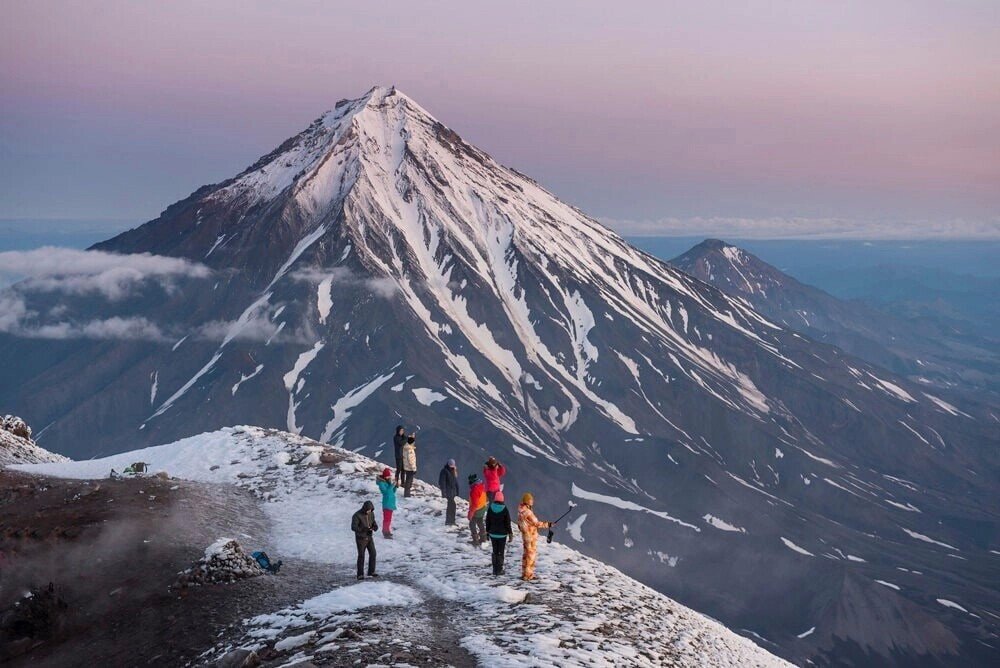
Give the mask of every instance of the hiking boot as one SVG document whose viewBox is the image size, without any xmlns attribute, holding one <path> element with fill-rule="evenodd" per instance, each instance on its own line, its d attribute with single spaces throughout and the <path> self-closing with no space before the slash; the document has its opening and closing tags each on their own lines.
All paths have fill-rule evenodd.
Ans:
<svg viewBox="0 0 1000 668">
<path fill-rule="evenodd" d="M 369 573 L 367 577 L 372 578 L 377 578 L 380 576 L 376 573 Z"/>
<path fill-rule="evenodd" d="M 357 578 L 359 580 L 364 580 L 365 578 L 365 576 L 363 575 L 358 575 Z"/>
</svg>

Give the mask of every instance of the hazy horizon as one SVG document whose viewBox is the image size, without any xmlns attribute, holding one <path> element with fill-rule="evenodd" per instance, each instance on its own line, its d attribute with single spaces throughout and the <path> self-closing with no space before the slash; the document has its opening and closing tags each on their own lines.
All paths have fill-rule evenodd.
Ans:
<svg viewBox="0 0 1000 668">
<path fill-rule="evenodd" d="M 508 3 L 494 7 L 452 4 L 351 7 L 311 1 L 141 4 L 119 1 L 82 3 L 11 1 L 0 44 L 0 218 L 114 218 L 145 221 L 202 185 L 231 177 L 343 98 L 359 96 L 374 84 L 395 84 L 463 137 L 543 184 L 561 198 L 628 234 L 686 234 L 694 225 L 709 235 L 750 229 L 758 235 L 963 238 L 1000 237 L 1000 4 L 987 2 L 776 3 L 640 3 L 616 8 L 590 2 Z"/>
</svg>

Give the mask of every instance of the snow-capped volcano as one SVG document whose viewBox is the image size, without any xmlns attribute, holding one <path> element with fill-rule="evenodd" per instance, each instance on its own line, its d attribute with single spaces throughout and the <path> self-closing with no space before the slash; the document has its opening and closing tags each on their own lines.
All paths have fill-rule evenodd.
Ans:
<svg viewBox="0 0 1000 668">
<path fill-rule="evenodd" d="M 237 422 L 272 426 L 379 457 L 397 422 L 419 430 L 419 477 L 432 480 L 446 459 L 455 457 L 464 475 L 493 453 L 508 465 L 511 490 L 537 492 L 543 514 L 575 498 L 582 506 L 572 531 L 583 549 L 797 660 L 873 655 L 886 662 L 952 653 L 974 660 L 997 625 L 941 606 L 936 598 L 958 601 L 968 610 L 1000 613 L 1000 595 L 982 584 L 996 573 L 997 432 L 988 411 L 921 388 L 770 321 L 749 304 L 650 257 L 518 172 L 502 166 L 394 89 L 375 88 L 357 100 L 346 100 L 232 180 L 200 189 L 149 223 L 97 246 L 104 251 L 181 256 L 210 267 L 215 277 L 134 301 L 134 310 L 172 336 L 169 341 L 73 342 L 40 355 L 30 342 L 3 340 L 0 355 L 30 369 L 32 379 L 11 401 L 45 431 L 46 446 L 82 457 L 169 441 Z M 55 381 L 72 381 L 52 394 Z"/>
</svg>

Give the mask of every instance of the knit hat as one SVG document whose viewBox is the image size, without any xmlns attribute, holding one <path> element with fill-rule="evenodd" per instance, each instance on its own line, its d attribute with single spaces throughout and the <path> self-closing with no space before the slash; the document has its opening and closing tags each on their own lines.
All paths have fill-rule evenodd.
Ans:
<svg viewBox="0 0 1000 668">
<path fill-rule="evenodd" d="M 468 481 L 470 485 L 476 482 L 478 477 L 475 473 L 468 475 Z"/>
<path fill-rule="evenodd" d="M 456 466 L 456 463 L 454 459 L 449 459 L 447 462 L 447 466 L 453 468 Z"/>
<path fill-rule="evenodd" d="M 387 479 L 391 478 L 392 474 L 391 470 L 387 467 L 383 469 L 381 476 L 382 478 Z"/>
<path fill-rule="evenodd" d="M 502 491 L 499 491 L 495 493 L 494 498 L 494 502 L 499 503 L 504 503 L 504 496 Z"/>
<path fill-rule="evenodd" d="M 531 505 L 533 504 L 533 495 L 530 493 L 525 493 L 522 497 L 521 502 L 522 504 Z"/>
</svg>

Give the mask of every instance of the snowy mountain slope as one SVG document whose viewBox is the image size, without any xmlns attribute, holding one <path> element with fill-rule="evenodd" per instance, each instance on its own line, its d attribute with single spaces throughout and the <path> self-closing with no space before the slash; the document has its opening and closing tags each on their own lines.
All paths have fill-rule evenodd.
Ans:
<svg viewBox="0 0 1000 668">
<path fill-rule="evenodd" d="M 785 328 L 735 298 L 642 253 L 521 174 L 499 165 L 396 90 L 378 88 L 338 106 L 233 180 L 200 189 L 152 222 L 99 245 L 102 250 L 178 255 L 211 267 L 212 279 L 181 283 L 173 293 L 142 293 L 120 304 L 59 303 L 71 318 L 93 316 L 93 308 L 129 309 L 159 326 L 166 340 L 43 342 L 0 337 L 0 363 L 19 365 L 30 381 L 0 397 L 43 425 L 46 445 L 83 457 L 173 440 L 240 421 L 276 427 L 380 457 L 397 422 L 420 429 L 420 477 L 432 480 L 445 459 L 455 457 L 464 473 L 495 453 L 526 488 L 545 491 L 551 508 L 576 499 L 587 517 L 573 528 L 581 549 L 735 628 L 758 635 L 795 661 L 828 661 L 852 653 L 904 664 L 958 654 L 972 662 L 991 650 L 1000 600 L 995 589 L 998 544 L 996 415 L 962 405 Z M 34 312 L 49 313 L 54 305 L 33 294 L 25 296 Z M 939 605 L 938 598 L 960 602 L 978 618 Z"/>
<path fill-rule="evenodd" d="M 558 543 L 541 545 L 537 582 L 526 584 L 517 579 L 518 559 L 511 549 L 507 575 L 494 579 L 489 574 L 489 553 L 468 544 L 467 521 L 460 519 L 458 529 L 442 526 L 444 503 L 435 487 L 419 482 L 413 498 L 401 500 L 394 523 L 395 541 L 377 540 L 381 573 L 393 581 L 342 586 L 283 610 L 264 610 L 246 621 L 242 634 L 226 638 L 203 658 L 216 659 L 235 646 L 264 647 L 268 642 L 299 660 L 311 660 L 321 665 L 341 665 L 350 651 L 348 638 L 338 638 L 332 631 L 365 617 L 366 608 L 399 607 L 401 617 L 418 616 L 436 601 L 447 609 L 447 622 L 460 633 L 462 645 L 485 666 L 635 665 L 778 666 L 789 665 L 709 619 L 632 580 L 620 572 Z M 351 572 L 354 560 L 349 518 L 365 499 L 378 497 L 373 478 L 386 465 L 347 451 L 335 450 L 339 462 L 332 466 L 318 464 L 324 445 L 295 435 L 247 427 L 238 427 L 103 459 L 17 467 L 24 471 L 71 478 L 102 478 L 110 468 L 121 468 L 134 460 L 151 462 L 152 470 L 195 481 L 236 484 L 256 494 L 273 522 L 273 553 L 317 561 Z M 401 638 L 396 628 L 378 640 L 384 647 Z M 402 639 L 418 645 L 419 636 Z"/>
<path fill-rule="evenodd" d="M 949 323 L 943 324 L 930 318 L 904 320 L 861 303 L 841 300 L 817 288 L 803 284 L 745 250 L 716 239 L 708 239 L 670 261 L 672 265 L 738 298 L 745 299 L 756 310 L 775 321 L 820 341 L 829 343 L 870 362 L 892 370 L 930 388 L 965 390 L 997 389 L 1000 376 L 1000 361 L 994 344 L 958 330 Z M 990 400 L 980 393 L 979 400 Z"/>
</svg>

